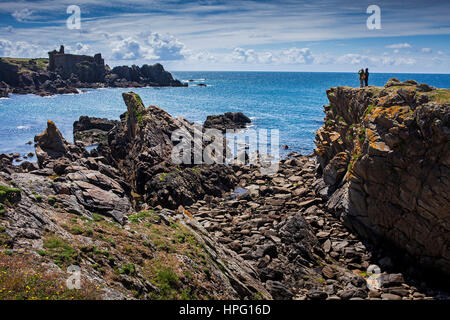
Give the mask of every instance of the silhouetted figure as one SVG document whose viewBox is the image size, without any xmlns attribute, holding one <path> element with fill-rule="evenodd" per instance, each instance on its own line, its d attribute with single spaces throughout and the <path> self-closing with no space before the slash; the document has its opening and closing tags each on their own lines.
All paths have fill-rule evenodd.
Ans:
<svg viewBox="0 0 450 320">
<path fill-rule="evenodd" d="M 358 72 L 359 76 L 360 84 L 361 89 L 364 85 L 364 81 L 365 77 L 364 69 L 360 69 Z"/>
<path fill-rule="evenodd" d="M 369 73 L 369 69 L 367 67 L 365 70 L 364 76 L 365 86 L 368 86 Z"/>
</svg>

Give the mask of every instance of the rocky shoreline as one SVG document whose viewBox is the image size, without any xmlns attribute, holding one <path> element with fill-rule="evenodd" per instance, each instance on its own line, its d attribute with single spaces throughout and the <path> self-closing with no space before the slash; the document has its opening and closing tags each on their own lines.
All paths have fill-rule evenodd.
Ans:
<svg viewBox="0 0 450 320">
<path fill-rule="evenodd" d="M 359 209 L 357 218 L 351 209 L 354 199 L 347 191 L 358 183 L 369 203 L 376 190 L 386 198 L 378 202 L 386 205 L 395 201 L 396 197 L 387 197 L 368 180 L 366 172 L 374 171 L 387 182 L 387 175 L 378 164 L 387 162 L 382 156 L 402 145 L 395 137 L 409 138 L 410 148 L 403 149 L 395 158 L 422 156 L 415 148 L 423 140 L 431 151 L 437 143 L 440 156 L 423 159 L 442 173 L 439 181 L 433 180 L 433 190 L 438 195 L 448 193 L 448 133 L 449 90 L 439 90 L 415 83 L 392 80 L 383 88 L 373 87 L 362 89 L 339 87 L 328 90 L 330 106 L 325 106 L 325 124 L 317 133 L 315 154 L 305 156 L 293 152 L 280 162 L 280 168 L 273 177 L 262 174 L 260 165 L 189 165 L 172 163 L 170 155 L 175 143 L 170 138 L 173 131 L 182 127 L 192 133 L 199 128 L 185 119 L 175 119 L 157 106 L 145 107 L 139 96 L 131 92 L 122 94 L 127 108 L 120 121 L 83 117 L 74 124 L 74 145 L 66 141 L 53 122 L 49 121 L 46 130 L 35 138 L 37 163 L 24 162 L 17 166 L 12 165 L 13 157 L 0 154 L 0 262 L 18 277 L 26 277 L 25 270 L 45 267 L 44 278 L 64 279 L 68 265 L 76 265 L 82 267 L 84 284 L 80 299 L 195 299 L 402 300 L 449 299 L 448 286 L 443 280 L 435 286 L 431 278 L 445 279 L 447 250 L 443 247 L 429 260 L 422 257 L 437 252 L 424 245 L 419 252 L 417 246 L 404 246 L 398 232 L 408 232 L 408 244 L 423 243 L 419 233 L 402 230 L 403 223 L 392 224 L 387 234 L 382 227 L 391 211 L 378 207 L 380 220 L 373 220 L 372 212 Z M 435 203 L 436 196 L 420 201 L 436 207 L 428 215 L 412 210 L 403 213 L 401 219 L 409 221 L 418 215 L 427 218 L 427 224 L 446 226 L 431 214 L 439 213 L 447 220 L 445 197 Z M 432 227 L 430 235 L 447 243 L 445 230 Z M 97 143 L 97 148 L 88 153 L 84 146 Z M 19 260 L 24 264 L 24 272 L 13 267 Z M 423 273 L 424 268 L 433 268 L 433 277 Z M 5 278 L 0 278 L 0 284 L 14 286 Z M 405 158 L 404 162 L 417 163 L 417 159 Z M 1 291 L 0 297 L 16 298 Z M 410 260 L 399 259 L 406 251 Z M 418 133 L 416 126 L 429 129 Z M 414 224 L 412 228 L 422 228 L 423 224 Z M 387 239 L 396 246 L 386 246 Z M 228 121 L 215 121 L 221 125 Z"/>
<path fill-rule="evenodd" d="M 36 59 L 0 58 L 0 98 L 5 98 L 12 94 L 33 94 L 44 96 L 59 94 L 78 94 L 80 89 L 95 89 L 109 87 L 125 88 L 156 87 L 184 87 L 188 85 L 173 78 L 169 72 L 165 71 L 163 66 L 158 63 L 151 65 L 146 64 L 141 67 L 135 66 L 119 66 L 112 68 L 105 64 L 99 53 L 93 57 L 65 54 L 63 45 L 59 51 L 49 52 L 49 59 Z"/>
</svg>

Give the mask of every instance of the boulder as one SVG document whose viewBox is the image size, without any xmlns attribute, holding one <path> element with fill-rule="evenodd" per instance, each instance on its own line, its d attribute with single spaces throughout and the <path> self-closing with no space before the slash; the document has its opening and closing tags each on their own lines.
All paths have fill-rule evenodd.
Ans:
<svg viewBox="0 0 450 320">
<path fill-rule="evenodd" d="M 107 143 L 107 134 L 114 126 L 119 124 L 119 121 L 116 121 L 103 118 L 98 118 L 85 116 L 81 116 L 78 121 L 75 121 L 73 125 L 74 141 L 80 142 L 86 145 L 92 145 L 102 143 Z"/>
<path fill-rule="evenodd" d="M 230 112 L 220 115 L 212 115 L 208 116 L 203 125 L 206 128 L 212 128 L 220 130 L 225 133 L 227 129 L 241 129 L 245 128 L 248 123 L 251 123 L 251 120 L 241 112 L 235 112 L 237 113 Z"/>
<path fill-rule="evenodd" d="M 56 126 L 54 122 L 49 120 L 47 123 L 47 127 L 42 133 L 35 136 L 34 140 L 36 144 L 36 155 L 38 159 L 38 163 L 41 168 L 45 167 L 47 163 L 60 158 L 64 157 L 69 159 L 73 161 L 87 154 L 85 150 L 78 146 L 68 143 L 64 138 L 59 130 Z"/>
</svg>

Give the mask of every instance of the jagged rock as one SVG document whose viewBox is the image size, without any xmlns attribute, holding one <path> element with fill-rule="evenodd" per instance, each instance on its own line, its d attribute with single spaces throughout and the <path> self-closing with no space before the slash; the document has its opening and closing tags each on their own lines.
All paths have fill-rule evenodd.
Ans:
<svg viewBox="0 0 450 320">
<path fill-rule="evenodd" d="M 200 129 L 193 124 L 183 119 L 173 119 L 167 112 L 156 106 L 145 107 L 137 94 L 131 92 L 122 94 L 127 108 L 127 113 L 121 117 L 121 123 L 115 126 L 108 134 L 108 145 L 100 145 L 98 149 L 101 154 L 118 168 L 131 184 L 136 193 L 142 195 L 145 201 L 153 206 L 162 205 L 167 208 L 176 209 L 180 205 L 192 204 L 195 200 L 203 198 L 207 194 L 217 196 L 233 187 L 235 180 L 232 170 L 228 167 L 221 165 L 204 165 L 198 168 L 194 168 L 189 164 L 175 164 L 172 160 L 172 151 L 174 147 L 174 143 L 171 139 L 173 132 L 181 129 L 191 135 L 196 131 L 200 134 Z M 188 160 L 193 162 L 193 155 Z"/>
<path fill-rule="evenodd" d="M 9 91 L 9 88 L 8 84 L 3 81 L 1 81 L 0 84 L 0 98 L 6 98 L 10 95 L 8 95 Z"/>
<path fill-rule="evenodd" d="M 48 163 L 59 158 L 65 157 L 73 161 L 79 158 L 83 155 L 88 153 L 78 146 L 68 143 L 64 138 L 61 133 L 57 128 L 54 122 L 49 120 L 47 123 L 47 127 L 42 133 L 35 136 L 34 140 L 36 144 L 36 155 L 38 159 L 39 166 L 42 168 Z"/>
<path fill-rule="evenodd" d="M 287 300 L 291 299 L 294 295 L 295 294 L 291 291 L 284 285 L 281 282 L 277 281 L 268 280 L 266 283 L 267 290 L 270 292 L 274 299 L 281 300 Z"/>
<path fill-rule="evenodd" d="M 134 65 L 130 67 L 126 66 L 119 66 L 112 69 L 110 74 L 107 78 L 110 86 L 126 87 L 133 83 L 152 86 L 169 86 L 176 87 L 187 86 L 177 80 L 174 80 L 171 74 L 165 70 L 161 64 L 158 63 L 151 66 L 146 64 L 140 67 Z"/>
<path fill-rule="evenodd" d="M 251 123 L 251 120 L 241 112 L 231 113 L 233 112 L 228 112 L 221 115 L 212 115 L 208 116 L 203 125 L 206 128 L 212 128 L 220 130 L 225 133 L 227 129 L 241 129 L 245 128 L 248 123 Z"/>
<path fill-rule="evenodd" d="M 107 134 L 115 125 L 119 124 L 119 121 L 110 120 L 102 118 L 89 117 L 85 116 L 81 116 L 78 121 L 75 121 L 73 125 L 74 141 L 79 141 L 86 145 L 92 145 L 102 143 L 107 143 Z"/>
</svg>

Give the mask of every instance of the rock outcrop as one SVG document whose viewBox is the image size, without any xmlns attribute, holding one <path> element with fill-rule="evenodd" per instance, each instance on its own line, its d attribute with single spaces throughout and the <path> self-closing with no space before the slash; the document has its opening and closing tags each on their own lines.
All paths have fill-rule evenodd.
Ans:
<svg viewBox="0 0 450 320">
<path fill-rule="evenodd" d="M 27 94 L 31 93 L 41 95 L 63 94 L 74 93 L 78 93 L 78 90 L 76 89 L 72 79 L 63 80 L 60 75 L 55 72 L 51 72 L 47 71 L 47 59 L 23 59 L 17 60 L 13 58 L 0 58 L 0 82 L 4 83 L 1 87 L 5 93 L 4 87 L 8 87 L 6 93 L 23 94 Z"/>
<path fill-rule="evenodd" d="M 175 209 L 180 205 L 190 204 L 207 194 L 220 195 L 223 191 L 227 191 L 233 186 L 235 179 L 230 169 L 224 166 L 208 165 L 197 167 L 193 164 L 175 164 L 172 160 L 172 151 L 174 144 L 171 138 L 174 131 L 181 129 L 192 134 L 201 129 L 184 119 L 175 119 L 162 109 L 156 106 L 145 107 L 139 96 L 132 92 L 122 94 L 127 107 L 127 112 L 121 116 L 121 123 L 113 128 L 108 134 L 108 143 L 99 145 L 99 153 L 117 167 L 130 182 L 136 194 L 142 195 L 144 201 L 151 205 L 160 203 L 168 208 Z"/>
<path fill-rule="evenodd" d="M 248 123 L 251 123 L 251 120 L 241 112 L 231 113 L 233 112 L 228 112 L 221 115 L 213 115 L 207 116 L 203 126 L 206 128 L 212 128 L 220 130 L 225 133 L 227 129 L 241 129 L 245 128 Z"/>
<path fill-rule="evenodd" d="M 111 120 L 103 118 L 97 118 L 93 117 L 81 116 L 78 121 L 75 121 L 73 125 L 74 141 L 78 142 L 78 141 L 88 146 L 101 143 L 107 143 L 107 134 L 114 126 L 119 124 L 119 121 Z"/>
<path fill-rule="evenodd" d="M 173 87 L 188 86 L 177 80 L 175 80 L 169 72 L 165 71 L 161 64 L 158 63 L 153 65 L 149 65 L 145 64 L 141 67 L 134 65 L 130 67 L 126 66 L 120 66 L 113 68 L 105 79 L 108 86 L 115 87 L 133 87 L 156 86 L 169 86 Z"/>
<path fill-rule="evenodd" d="M 343 87 L 332 88 L 327 91 L 330 104 L 325 107 L 325 125 L 317 131 L 315 151 L 322 177 L 316 184 L 317 193 L 328 200 L 327 208 L 343 218 L 347 225 L 375 243 L 388 243 L 405 252 L 422 266 L 448 274 L 450 269 L 449 227 L 450 161 L 450 132 L 449 128 L 450 100 L 450 90 L 437 89 L 412 81 L 401 82 L 396 79 L 390 79 L 384 88 L 371 87 L 362 89 Z"/>
<path fill-rule="evenodd" d="M 79 146 L 74 145 L 67 142 L 64 138 L 59 130 L 56 126 L 55 123 L 49 120 L 47 123 L 47 127 L 42 133 L 35 136 L 34 140 L 36 144 L 36 157 L 37 155 L 39 166 L 44 167 L 50 163 L 54 160 L 64 157 L 71 161 L 81 158 L 81 156 L 86 154 L 85 150 Z"/>
<path fill-rule="evenodd" d="M 1 83 L 0 81 L 0 98 L 7 98 L 9 95 L 9 87 L 6 83 L 2 81 Z"/>
<path fill-rule="evenodd" d="M 7 97 L 8 93 L 21 94 L 35 94 L 43 96 L 58 94 L 75 94 L 79 93 L 77 88 L 123 87 L 169 86 L 174 87 L 188 86 L 174 79 L 170 73 L 164 70 L 162 64 L 156 64 L 152 66 L 146 65 L 139 67 L 134 65 L 130 67 L 126 66 L 116 67 L 112 70 L 106 65 L 100 53 L 93 56 L 66 54 L 62 45 L 60 50 L 49 51 L 49 59 L 28 59 L 0 58 L 0 97 Z"/>
</svg>

